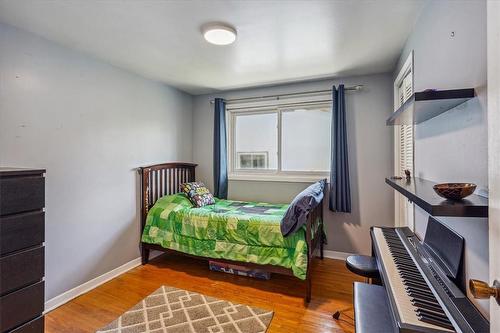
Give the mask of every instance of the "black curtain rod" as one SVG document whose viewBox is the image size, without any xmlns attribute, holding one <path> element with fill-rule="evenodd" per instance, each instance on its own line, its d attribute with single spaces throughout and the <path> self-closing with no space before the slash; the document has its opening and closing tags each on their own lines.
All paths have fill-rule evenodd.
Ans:
<svg viewBox="0 0 500 333">
<path fill-rule="evenodd" d="M 227 103 L 249 100 L 272 99 L 270 98 L 279 99 L 282 97 L 296 96 L 312 94 L 325 93 L 330 93 L 331 89 L 327 90 L 321 90 L 313 91 L 301 92 L 284 94 L 276 95 L 271 95 L 252 97 L 242 98 L 230 99 L 226 100 Z M 357 85 L 353 86 L 345 87 L 344 90 L 353 91 L 357 91 L 361 90 L 365 86 L 361 85 Z M 213 104 L 215 100 L 211 100 L 210 103 Z"/>
</svg>

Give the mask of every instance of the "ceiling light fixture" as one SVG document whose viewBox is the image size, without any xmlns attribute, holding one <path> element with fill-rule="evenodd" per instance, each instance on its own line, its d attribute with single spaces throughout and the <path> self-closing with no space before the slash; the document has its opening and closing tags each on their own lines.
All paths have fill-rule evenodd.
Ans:
<svg viewBox="0 0 500 333">
<path fill-rule="evenodd" d="M 202 27 L 202 32 L 204 37 L 206 41 L 212 44 L 219 45 L 228 45 L 232 43 L 236 40 L 236 36 L 237 34 L 236 29 L 228 25 L 220 23 L 210 23 Z"/>
</svg>

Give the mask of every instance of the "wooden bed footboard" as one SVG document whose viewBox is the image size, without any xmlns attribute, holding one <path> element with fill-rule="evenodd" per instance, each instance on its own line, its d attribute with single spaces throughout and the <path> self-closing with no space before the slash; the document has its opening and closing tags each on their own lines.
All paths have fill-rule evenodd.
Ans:
<svg viewBox="0 0 500 333">
<path fill-rule="evenodd" d="M 180 192 L 180 184 L 195 181 L 195 169 L 197 165 L 193 163 L 174 162 L 151 165 L 138 168 L 141 180 L 141 236 L 146 224 L 146 220 L 149 210 L 156 202 L 162 196 L 175 194 Z M 306 277 L 306 291 L 304 299 L 308 304 L 311 298 L 312 279 L 311 274 L 311 263 L 315 256 L 316 251 L 319 246 L 320 254 L 320 258 L 323 259 L 323 247 L 324 243 L 323 222 L 323 200 L 310 214 L 307 221 L 306 230 L 306 240 L 308 247 L 308 259 Z M 269 265 L 262 265 L 218 259 L 218 260 L 254 268 L 259 267 L 274 273 L 293 276 L 292 270 L 284 267 Z M 165 252 L 174 252 L 193 257 L 194 256 L 168 249 L 165 249 L 160 246 L 141 242 L 141 252 L 142 264 L 148 263 L 150 250 L 157 250 Z"/>
</svg>

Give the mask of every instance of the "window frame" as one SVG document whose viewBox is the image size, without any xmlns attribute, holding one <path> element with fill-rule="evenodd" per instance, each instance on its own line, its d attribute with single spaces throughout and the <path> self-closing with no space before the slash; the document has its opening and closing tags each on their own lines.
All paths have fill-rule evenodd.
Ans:
<svg viewBox="0 0 500 333">
<path fill-rule="evenodd" d="M 331 110 L 331 102 L 323 101 L 314 102 L 308 101 L 303 101 L 290 104 L 273 104 L 265 106 L 261 105 L 257 106 L 238 107 L 232 108 L 227 106 L 226 113 L 226 124 L 228 136 L 227 144 L 228 150 L 228 180 L 256 181 L 299 182 L 313 182 L 325 178 L 329 181 L 330 171 L 282 171 L 282 116 L 283 112 L 290 112 L 294 109 L 327 108 Z M 237 154 L 235 146 L 235 139 L 236 117 L 243 115 L 253 115 L 257 114 L 277 114 L 277 169 L 236 169 L 237 163 Z"/>
</svg>

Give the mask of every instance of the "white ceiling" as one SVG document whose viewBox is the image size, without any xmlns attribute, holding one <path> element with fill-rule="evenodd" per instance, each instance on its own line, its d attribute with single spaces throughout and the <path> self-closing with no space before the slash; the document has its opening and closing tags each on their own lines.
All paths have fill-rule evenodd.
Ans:
<svg viewBox="0 0 500 333">
<path fill-rule="evenodd" d="M 328 77 L 367 74 L 385 72 L 392 69 L 424 2 L 418 0 L 338 1 L 268 1 L 218 0 L 194 1 L 70 0 L 0 0 L 0 21 L 32 32 L 59 43 L 82 51 L 113 64 L 152 79 L 159 80 L 193 94 L 260 85 Z M 227 46 L 215 46 L 205 42 L 200 32 L 200 26 L 210 21 L 220 21 L 232 24 L 238 30 L 238 38 L 234 44 Z"/>
</svg>

